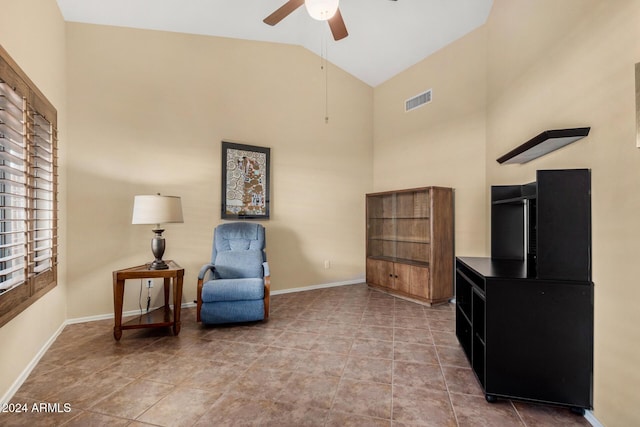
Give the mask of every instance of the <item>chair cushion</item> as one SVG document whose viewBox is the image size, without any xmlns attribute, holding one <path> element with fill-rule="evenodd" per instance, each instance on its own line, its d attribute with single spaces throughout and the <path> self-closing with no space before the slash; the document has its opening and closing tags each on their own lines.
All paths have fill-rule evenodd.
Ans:
<svg viewBox="0 0 640 427">
<path fill-rule="evenodd" d="M 204 324 L 217 324 L 256 321 L 264 319 L 264 302 L 261 300 L 253 300 L 251 301 L 215 302 L 203 303 L 201 310 L 201 319 Z"/>
<path fill-rule="evenodd" d="M 259 300 L 264 299 L 264 282 L 262 278 L 244 278 L 240 279 L 225 279 L 209 280 L 203 284 L 202 293 L 202 300 L 204 303 L 226 301 Z"/>
<path fill-rule="evenodd" d="M 249 278 L 259 278 L 263 277 L 263 268 L 262 270 L 263 255 L 261 250 L 242 250 L 240 251 L 226 251 L 217 253 L 214 263 L 217 275 L 222 279 Z"/>
<path fill-rule="evenodd" d="M 231 251 L 245 251 L 249 249 L 250 247 L 250 242 L 252 242 L 248 239 L 234 239 L 232 240 L 228 240 Z"/>
<path fill-rule="evenodd" d="M 218 225 L 215 230 L 214 237 L 214 246 L 213 255 L 217 252 L 222 252 L 232 250 L 244 249 L 261 250 L 265 248 L 265 240 L 264 229 L 260 224 L 241 222 L 227 223 Z"/>
</svg>

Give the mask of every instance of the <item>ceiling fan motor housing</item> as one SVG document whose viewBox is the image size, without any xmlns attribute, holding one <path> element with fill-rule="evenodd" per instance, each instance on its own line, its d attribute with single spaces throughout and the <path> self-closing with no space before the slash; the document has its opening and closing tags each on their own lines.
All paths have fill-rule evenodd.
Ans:
<svg viewBox="0 0 640 427">
<path fill-rule="evenodd" d="M 334 16 L 338 8 L 339 0 L 305 0 L 305 6 L 309 15 L 313 18 L 317 20 L 324 21 L 328 20 Z"/>
</svg>

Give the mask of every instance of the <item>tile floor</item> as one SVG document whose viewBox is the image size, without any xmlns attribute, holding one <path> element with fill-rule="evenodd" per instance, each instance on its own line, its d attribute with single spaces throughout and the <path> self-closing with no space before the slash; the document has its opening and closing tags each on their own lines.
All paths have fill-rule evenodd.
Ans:
<svg viewBox="0 0 640 427">
<path fill-rule="evenodd" d="M 222 327 L 203 327 L 195 322 L 195 309 L 184 309 L 182 331 L 177 338 L 168 330 L 126 330 L 118 343 L 112 337 L 113 320 L 68 325 L 63 331 L 13 398 L 13 404 L 27 405 L 28 413 L 0 413 L 0 425 L 58 426 L 368 426 L 590 426 L 586 419 L 563 409 L 505 401 L 489 404 L 485 400 L 454 334 L 454 311 L 451 305 L 429 308 L 371 290 L 364 284 L 272 296 L 271 318 L 268 322 Z M 60 412 L 32 412 L 33 404 L 58 403 Z M 72 409 L 67 413 L 64 404 Z"/>
</svg>

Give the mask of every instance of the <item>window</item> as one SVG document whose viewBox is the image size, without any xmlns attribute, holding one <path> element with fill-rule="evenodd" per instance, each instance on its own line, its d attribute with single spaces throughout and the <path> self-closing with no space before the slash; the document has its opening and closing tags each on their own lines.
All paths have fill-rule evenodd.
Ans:
<svg viewBox="0 0 640 427">
<path fill-rule="evenodd" d="M 55 286 L 57 281 L 57 114 L 55 109 L 9 56 L 0 46 L 0 327 L 6 323 Z"/>
</svg>

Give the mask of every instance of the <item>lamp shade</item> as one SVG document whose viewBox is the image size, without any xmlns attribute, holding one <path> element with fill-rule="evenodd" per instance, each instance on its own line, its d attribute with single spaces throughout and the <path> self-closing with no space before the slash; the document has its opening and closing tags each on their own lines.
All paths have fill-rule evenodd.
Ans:
<svg viewBox="0 0 640 427">
<path fill-rule="evenodd" d="M 338 8 L 339 0 L 305 0 L 305 5 L 308 12 L 311 17 L 317 20 L 326 21 L 334 16 Z"/>
<path fill-rule="evenodd" d="M 183 223 L 183 218 L 181 202 L 180 197 L 174 196 L 150 195 L 136 195 L 134 201 L 132 224 L 152 224 L 175 223 Z"/>
</svg>

